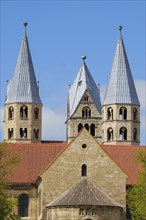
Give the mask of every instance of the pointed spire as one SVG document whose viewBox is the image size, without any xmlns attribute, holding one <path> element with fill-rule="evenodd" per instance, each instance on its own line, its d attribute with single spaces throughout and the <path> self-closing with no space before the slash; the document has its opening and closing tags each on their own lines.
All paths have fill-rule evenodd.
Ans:
<svg viewBox="0 0 146 220">
<path fill-rule="evenodd" d="M 121 32 L 122 28 L 122 26 L 119 26 L 120 36 L 119 36 L 115 54 L 111 72 L 105 97 L 104 101 L 104 105 L 111 104 L 133 104 L 140 105 L 136 91 L 133 79 L 130 68 L 123 41 Z"/>
<path fill-rule="evenodd" d="M 82 66 L 80 68 L 79 73 L 78 73 L 76 78 L 74 82 L 71 86 L 69 90 L 69 104 L 70 116 L 72 116 L 72 115 L 76 109 L 79 104 L 80 101 L 86 91 L 88 91 L 91 97 L 99 112 L 100 114 L 101 112 L 101 104 L 99 90 L 91 75 L 85 62 L 86 56 L 82 56 L 83 62 Z"/>
<path fill-rule="evenodd" d="M 27 37 L 26 30 L 27 22 L 25 22 L 24 25 L 25 29 L 24 33 L 24 37 L 22 40 L 22 42 L 17 61 L 14 73 L 11 80 L 10 81 L 7 88 L 7 92 L 6 103 L 27 102 L 31 103 L 42 104 L 41 100 L 39 96 L 39 89 L 37 84 L 34 70 L 32 60 L 28 42 Z"/>
</svg>

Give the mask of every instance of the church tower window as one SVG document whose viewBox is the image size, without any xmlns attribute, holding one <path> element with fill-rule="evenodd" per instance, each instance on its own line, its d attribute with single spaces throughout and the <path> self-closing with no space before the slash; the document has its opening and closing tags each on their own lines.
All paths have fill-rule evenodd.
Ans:
<svg viewBox="0 0 146 220">
<path fill-rule="evenodd" d="M 110 128 L 108 128 L 107 133 L 107 139 L 108 141 L 112 141 L 113 139 L 113 130 L 110 126 Z"/>
<path fill-rule="evenodd" d="M 95 124 L 91 124 L 90 131 L 91 135 L 94 136 L 95 136 Z"/>
<path fill-rule="evenodd" d="M 107 119 L 109 120 L 113 120 L 113 110 L 110 106 L 107 110 Z"/>
<path fill-rule="evenodd" d="M 127 129 L 125 127 L 121 127 L 123 128 L 120 128 L 120 133 L 119 131 L 120 135 L 120 140 L 127 140 Z"/>
<path fill-rule="evenodd" d="M 80 123 L 78 126 L 78 133 L 83 127 L 83 125 Z"/>
<path fill-rule="evenodd" d="M 91 109 L 88 107 L 84 107 L 82 110 L 82 117 L 86 118 L 87 117 L 91 117 Z"/>
<path fill-rule="evenodd" d="M 26 194 L 21 194 L 18 199 L 18 213 L 20 216 L 21 217 L 28 217 L 29 202 L 29 196 Z"/>
<path fill-rule="evenodd" d="M 34 139 L 38 139 L 39 137 L 39 130 L 38 129 L 34 129 Z"/>
<path fill-rule="evenodd" d="M 13 137 L 13 128 L 10 129 L 9 127 L 8 132 L 8 139 L 12 139 Z"/>
<path fill-rule="evenodd" d="M 87 123 L 83 126 L 89 131 L 89 125 Z"/>
<path fill-rule="evenodd" d="M 20 118 L 23 119 L 27 119 L 28 117 L 28 107 L 24 105 L 20 107 Z"/>
<path fill-rule="evenodd" d="M 137 141 L 137 129 L 135 127 L 133 130 L 133 140 L 136 141 Z"/>
<path fill-rule="evenodd" d="M 121 107 L 119 111 L 120 119 L 121 120 L 126 120 L 127 118 L 127 109 L 125 107 Z"/>
<path fill-rule="evenodd" d="M 83 176 L 87 176 L 87 168 L 86 164 L 83 164 L 81 168 L 82 177 Z"/>
<path fill-rule="evenodd" d="M 8 119 L 13 119 L 14 115 L 14 109 L 11 105 L 8 110 Z"/>
<path fill-rule="evenodd" d="M 133 110 L 133 120 L 137 120 L 137 109 L 135 107 Z"/>
<path fill-rule="evenodd" d="M 27 128 L 20 128 L 20 137 L 23 138 L 27 138 Z"/>
<path fill-rule="evenodd" d="M 40 109 L 36 108 L 34 110 L 34 119 L 39 119 L 39 110 Z"/>
</svg>

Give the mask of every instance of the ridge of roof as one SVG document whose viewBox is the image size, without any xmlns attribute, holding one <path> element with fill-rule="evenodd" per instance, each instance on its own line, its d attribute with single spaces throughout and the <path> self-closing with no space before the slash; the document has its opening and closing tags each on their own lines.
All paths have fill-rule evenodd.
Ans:
<svg viewBox="0 0 146 220">
<path fill-rule="evenodd" d="M 122 35 L 120 34 L 117 45 L 114 57 L 112 68 L 105 96 L 103 105 L 114 104 L 131 104 L 140 105 L 134 83 L 130 68 L 130 67 L 127 56 L 123 40 Z"/>
<path fill-rule="evenodd" d="M 69 115 L 72 116 L 78 106 L 79 103 L 82 97 L 87 90 L 89 93 L 100 114 L 101 114 L 101 106 L 100 95 L 99 90 L 85 62 L 86 61 L 84 61 L 80 68 L 80 69 L 72 85 L 70 86 L 69 91 L 68 103 L 69 107 Z"/>
<path fill-rule="evenodd" d="M 98 188 L 92 185 L 93 184 L 86 179 L 88 178 L 83 178 L 74 186 L 73 186 L 66 191 L 58 197 L 53 201 L 49 203 L 46 207 L 63 206 L 78 206 L 85 205 L 89 206 L 93 205 L 100 206 L 122 206 L 120 205 L 108 196 L 102 191 Z"/>
<path fill-rule="evenodd" d="M 15 68 L 14 74 L 9 82 L 7 87 L 6 102 L 5 101 L 6 104 L 13 103 L 27 102 L 28 103 L 42 104 L 39 94 L 39 89 L 36 80 L 34 69 L 33 65 L 27 37 L 26 30 L 25 31 L 24 36 L 22 40 L 22 42 L 17 61 Z"/>
</svg>

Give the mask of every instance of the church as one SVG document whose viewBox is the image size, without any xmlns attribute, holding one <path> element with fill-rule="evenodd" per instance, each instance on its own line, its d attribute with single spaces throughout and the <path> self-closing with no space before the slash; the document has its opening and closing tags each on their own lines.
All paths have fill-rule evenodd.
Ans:
<svg viewBox="0 0 146 220">
<path fill-rule="evenodd" d="M 16 167 L 8 185 L 8 192 L 10 197 L 16 200 L 18 204 L 17 211 L 22 220 L 124 220 L 129 218 L 126 215 L 126 189 L 137 182 L 140 167 L 136 165 L 134 159 L 137 151 L 146 149 L 146 147 L 140 145 L 140 104 L 135 87 L 126 52 L 121 31 L 123 26 L 119 26 L 119 35 L 110 75 L 103 104 L 101 104 L 100 95 L 100 91 L 90 72 L 86 63 L 86 56 L 82 56 L 82 64 L 73 83 L 69 86 L 67 108 L 66 135 L 66 141 L 43 141 L 41 137 L 42 129 L 42 108 L 43 104 L 39 94 L 38 86 L 33 66 L 26 29 L 27 23 L 24 23 L 25 30 L 14 73 L 7 86 L 5 105 L 4 132 L 4 141 L 8 143 L 11 151 L 19 153 L 21 157 L 20 164 Z"/>
</svg>

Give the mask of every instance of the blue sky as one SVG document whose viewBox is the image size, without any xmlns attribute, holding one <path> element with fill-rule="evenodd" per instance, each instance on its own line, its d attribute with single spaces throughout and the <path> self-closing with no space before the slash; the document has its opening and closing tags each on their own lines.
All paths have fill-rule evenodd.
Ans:
<svg viewBox="0 0 146 220">
<path fill-rule="evenodd" d="M 6 88 L 6 81 L 10 79 L 13 74 L 24 31 L 23 22 L 26 21 L 28 22 L 27 32 L 32 58 L 37 79 L 40 85 L 40 94 L 43 104 L 43 139 L 65 139 L 65 126 L 68 85 L 74 80 L 82 62 L 81 58 L 82 54 L 87 56 L 86 62 L 91 73 L 96 83 L 100 83 L 102 95 L 103 96 L 106 85 L 108 81 L 118 37 L 119 33 L 117 28 L 119 24 L 123 26 L 122 33 L 132 73 L 134 79 L 141 104 L 141 144 L 146 144 L 145 133 L 145 116 L 146 112 L 145 93 L 145 36 L 146 19 L 145 12 L 145 1 L 66 1 L 11 1 L 1 1 L 1 62 L 0 81 L 1 91 L 0 104 L 2 114 L 4 104 Z M 1 141 L 3 138 L 3 130 L 1 127 Z"/>
</svg>

